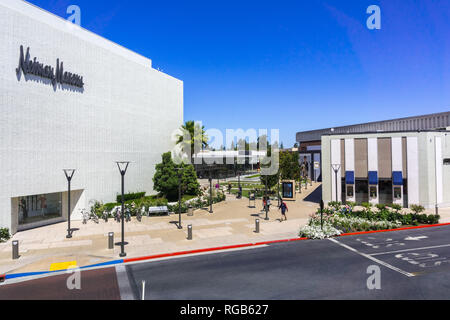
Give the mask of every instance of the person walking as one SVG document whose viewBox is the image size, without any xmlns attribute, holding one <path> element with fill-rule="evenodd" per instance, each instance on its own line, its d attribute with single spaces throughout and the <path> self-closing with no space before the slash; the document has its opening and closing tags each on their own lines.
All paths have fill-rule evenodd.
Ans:
<svg viewBox="0 0 450 320">
<path fill-rule="evenodd" d="M 232 186 L 230 181 L 228 184 L 228 193 L 231 194 Z"/>
<path fill-rule="evenodd" d="M 284 217 L 285 222 L 287 220 L 286 213 L 287 210 L 288 212 L 288 208 L 285 202 L 283 201 L 282 201 L 279 208 L 281 211 L 282 216 L 281 217 L 280 222 L 282 222 Z"/>
</svg>

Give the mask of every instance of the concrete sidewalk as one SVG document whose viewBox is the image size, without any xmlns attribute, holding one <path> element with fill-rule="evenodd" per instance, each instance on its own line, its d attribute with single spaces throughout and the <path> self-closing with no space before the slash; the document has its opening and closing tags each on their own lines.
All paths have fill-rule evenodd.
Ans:
<svg viewBox="0 0 450 320">
<path fill-rule="evenodd" d="M 256 208 L 249 207 L 249 202 L 246 198 L 238 200 L 233 196 L 228 196 L 226 201 L 213 206 L 214 213 L 210 214 L 206 209 L 197 210 L 192 217 L 182 214 L 182 230 L 177 229 L 178 215 L 174 215 L 163 217 L 144 217 L 140 223 L 134 219 L 125 225 L 125 241 L 129 243 L 125 248 L 128 258 L 159 254 L 240 244 L 291 238 L 297 237 L 299 229 L 308 222 L 309 215 L 317 210 L 318 205 L 315 201 L 320 197 L 320 184 L 315 184 L 299 195 L 296 202 L 287 202 L 289 210 L 287 214 L 288 221 L 279 222 L 280 212 L 276 207 L 277 202 L 273 201 L 274 205 L 269 213 L 269 221 L 264 220 L 265 214 L 262 210 L 262 200 L 256 201 Z M 0 244 L 0 274 L 13 273 L 48 271 L 53 263 L 76 261 L 79 267 L 119 259 L 120 247 L 116 246 L 112 251 L 107 248 L 109 231 L 115 233 L 115 242 L 119 242 L 121 235 L 121 224 L 110 219 L 107 224 L 101 219 L 98 225 L 91 221 L 84 225 L 79 221 L 73 221 L 71 227 L 80 230 L 73 232 L 73 239 L 66 239 L 67 222 L 18 233 L 7 243 Z M 11 257 L 11 242 L 18 239 L 20 248 L 20 259 L 13 261 Z M 187 240 L 187 224 L 192 224 L 194 238 L 191 242 Z M 259 234 L 255 234 L 255 220 L 259 216 L 261 225 Z"/>
</svg>

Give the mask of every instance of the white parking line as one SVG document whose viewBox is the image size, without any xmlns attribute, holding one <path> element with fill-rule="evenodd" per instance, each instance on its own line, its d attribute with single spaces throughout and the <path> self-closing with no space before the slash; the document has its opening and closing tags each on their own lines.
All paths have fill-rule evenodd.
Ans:
<svg viewBox="0 0 450 320">
<path fill-rule="evenodd" d="M 421 250 L 434 249 L 439 248 L 450 247 L 450 244 L 445 244 L 447 245 L 442 245 L 426 247 L 422 247 L 410 249 L 406 249 L 402 250 L 385 252 L 370 254 L 370 256 L 374 256 L 391 254 L 407 252 Z"/>
<path fill-rule="evenodd" d="M 361 252 L 353 248 L 334 239 L 330 238 L 328 240 L 345 248 L 366 258 L 392 270 L 400 273 L 408 277 L 414 277 L 415 275 L 411 273 L 402 270 L 387 263 L 377 259 L 367 254 Z"/>
</svg>

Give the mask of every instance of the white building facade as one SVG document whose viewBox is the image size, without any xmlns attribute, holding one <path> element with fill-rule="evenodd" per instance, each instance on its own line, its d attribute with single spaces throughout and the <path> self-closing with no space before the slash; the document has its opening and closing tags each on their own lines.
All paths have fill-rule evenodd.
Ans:
<svg viewBox="0 0 450 320">
<path fill-rule="evenodd" d="M 326 203 L 331 201 L 382 204 L 390 204 L 394 203 L 407 207 L 414 205 L 421 205 L 427 208 L 435 208 L 450 207 L 450 141 L 450 127 L 449 130 L 416 131 L 327 135 L 322 136 L 322 146 L 323 198 Z"/>
<path fill-rule="evenodd" d="M 0 121 L 0 227 L 8 227 L 13 234 L 18 231 L 67 220 L 67 181 L 62 169 L 77 169 L 72 181 L 71 204 L 71 216 L 74 220 L 80 217 L 80 209 L 89 207 L 91 200 L 113 202 L 120 191 L 120 175 L 115 161 L 131 161 L 125 180 L 125 192 L 142 192 L 153 193 L 153 177 L 156 164 L 161 161 L 161 154 L 170 150 L 173 146 L 172 133 L 183 123 L 183 85 L 181 81 L 153 69 L 150 60 L 34 6 L 26 2 L 17 0 L 2 0 L 0 4 Z"/>
</svg>

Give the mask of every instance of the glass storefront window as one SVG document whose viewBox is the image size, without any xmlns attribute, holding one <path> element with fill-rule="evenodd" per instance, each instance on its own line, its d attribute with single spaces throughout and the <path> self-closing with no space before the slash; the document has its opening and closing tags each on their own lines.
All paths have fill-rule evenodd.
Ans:
<svg viewBox="0 0 450 320">
<path fill-rule="evenodd" d="M 375 186 L 371 186 L 370 189 L 370 198 L 372 199 L 376 199 L 377 197 L 377 187 Z"/>
<path fill-rule="evenodd" d="M 30 196 L 20 197 L 18 205 L 19 209 L 19 225 L 24 225 L 28 224 L 56 218 L 62 217 L 62 193 L 55 193 L 53 194 L 47 194 Z"/>
<path fill-rule="evenodd" d="M 400 187 L 394 187 L 394 199 L 396 199 L 397 200 L 402 198 L 402 188 Z"/>
<path fill-rule="evenodd" d="M 347 189 L 346 187 L 347 193 L 347 197 L 351 197 L 349 198 L 353 197 L 354 193 L 354 190 L 353 185 L 347 185 Z"/>
<path fill-rule="evenodd" d="M 393 202 L 393 189 L 392 180 L 390 179 L 380 179 L 379 184 L 379 203 L 382 204 L 392 204 Z"/>
<path fill-rule="evenodd" d="M 367 179 L 356 179 L 355 184 L 355 199 L 357 204 L 361 204 L 369 201 L 369 197 L 368 190 L 369 192 L 368 181 Z"/>
</svg>

